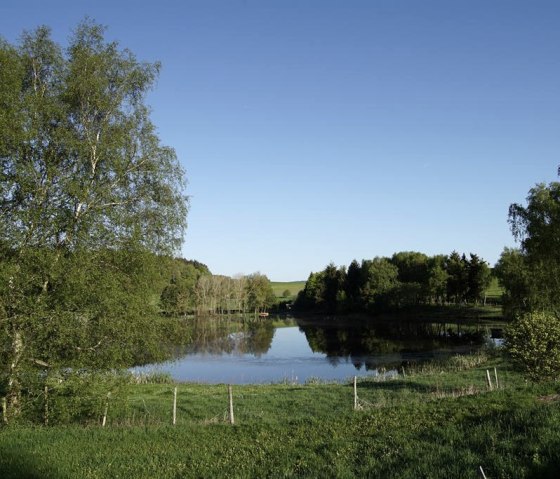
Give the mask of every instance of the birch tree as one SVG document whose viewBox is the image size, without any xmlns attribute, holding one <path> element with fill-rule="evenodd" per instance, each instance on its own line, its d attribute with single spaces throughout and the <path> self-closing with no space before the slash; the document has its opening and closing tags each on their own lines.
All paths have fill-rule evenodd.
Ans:
<svg viewBox="0 0 560 479">
<path fill-rule="evenodd" d="M 54 43 L 46 26 L 23 35 L 19 45 L 0 43 L 0 347 L 1 363 L 0 393 L 5 395 L 9 417 L 18 415 L 25 372 L 35 364 L 65 367 L 113 367 L 131 361 L 134 347 L 147 342 L 152 333 L 149 328 L 151 308 L 146 293 L 150 286 L 150 260 L 154 253 L 170 254 L 180 245 L 186 223 L 187 201 L 184 195 L 184 175 L 173 149 L 160 144 L 144 98 L 158 76 L 160 65 L 140 62 L 131 52 L 105 40 L 105 28 L 86 20 L 76 28 L 66 48 Z"/>
</svg>

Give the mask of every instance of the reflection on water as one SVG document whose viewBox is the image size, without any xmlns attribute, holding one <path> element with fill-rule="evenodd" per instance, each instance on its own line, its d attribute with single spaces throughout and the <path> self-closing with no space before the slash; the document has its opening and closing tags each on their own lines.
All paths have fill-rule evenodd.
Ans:
<svg viewBox="0 0 560 479">
<path fill-rule="evenodd" d="M 386 321 L 373 324 L 344 326 L 336 325 L 303 325 L 299 328 L 304 332 L 312 350 L 324 353 L 331 364 L 337 364 L 342 361 L 350 361 L 358 370 L 363 366 L 368 370 L 382 367 L 386 369 L 421 360 L 431 359 L 451 354 L 469 353 L 484 344 L 485 330 L 458 324 Z"/>
<path fill-rule="evenodd" d="M 232 321 L 209 318 L 200 318 L 192 322 L 190 330 L 190 340 L 187 345 L 175 346 L 174 351 L 174 357 L 197 354 L 219 355 L 226 354 L 249 354 L 259 357 L 270 349 L 275 330 L 273 323 L 267 320 Z"/>
<path fill-rule="evenodd" d="M 386 370 L 393 369 L 410 363 L 448 356 L 452 354 L 464 354 L 477 350 L 491 334 L 486 327 L 444 323 L 408 322 L 389 321 L 367 324 L 315 324 L 297 323 L 288 320 L 276 328 L 270 319 L 241 322 L 201 319 L 190 323 L 190 340 L 188 345 L 173 347 L 175 360 L 157 365 L 157 368 L 169 372 L 176 380 L 216 383 L 244 383 L 277 382 L 284 380 L 303 382 L 313 377 L 328 380 L 345 380 L 354 375 L 376 374 L 381 368 Z M 494 328 L 492 336 L 496 335 L 499 328 Z"/>
</svg>

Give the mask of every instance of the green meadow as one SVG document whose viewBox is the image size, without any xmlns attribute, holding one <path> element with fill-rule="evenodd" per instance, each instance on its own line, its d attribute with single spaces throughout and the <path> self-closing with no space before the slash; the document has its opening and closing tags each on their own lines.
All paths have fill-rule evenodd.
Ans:
<svg viewBox="0 0 560 479">
<path fill-rule="evenodd" d="M 127 384 L 125 398 L 108 405 L 106 427 L 101 426 L 102 406 L 97 417 L 85 418 L 80 425 L 11 426 L 0 429 L 0 478 L 122 478 L 290 477 L 446 478 L 480 477 L 480 467 L 489 478 L 526 478 L 557 477 L 560 460 L 560 387 L 555 382 L 537 386 L 527 382 L 498 355 L 490 353 L 436 362 L 402 371 L 394 378 L 374 376 L 358 381 L 356 410 L 353 383 L 325 383 L 318 380 L 304 383 L 233 386 L 234 425 L 230 424 L 228 390 L 226 385 L 175 384 L 163 377 L 152 378 L 159 383 Z M 177 425 L 172 425 L 173 389 L 177 389 Z M 487 370 L 490 374 L 493 390 L 487 384 Z"/>
<path fill-rule="evenodd" d="M 292 299 L 296 297 L 299 291 L 301 291 L 305 287 L 306 281 L 292 281 L 288 282 L 270 282 L 274 293 L 277 298 L 282 298 L 285 291 L 289 291 L 290 295 Z"/>
</svg>

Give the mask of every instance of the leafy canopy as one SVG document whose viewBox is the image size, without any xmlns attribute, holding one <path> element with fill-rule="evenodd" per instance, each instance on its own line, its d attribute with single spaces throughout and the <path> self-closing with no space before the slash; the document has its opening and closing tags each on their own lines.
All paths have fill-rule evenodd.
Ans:
<svg viewBox="0 0 560 479">
<path fill-rule="evenodd" d="M 186 223 L 187 199 L 184 195 L 184 175 L 173 149 L 161 144 L 144 99 L 157 78 L 160 65 L 138 61 L 134 54 L 113 42 L 106 41 L 104 27 L 87 20 L 77 26 L 66 48 L 54 42 L 46 26 L 24 35 L 17 46 L 0 41 L 0 216 L 0 357 L 2 365 L 0 387 L 13 402 L 22 381 L 21 371 L 33 364 L 47 362 L 50 366 L 89 365 L 108 367 L 138 361 L 138 351 L 146 351 L 155 344 L 152 322 L 155 304 L 149 300 L 154 295 L 152 280 L 157 269 L 156 254 L 172 254 L 181 243 Z"/>
</svg>

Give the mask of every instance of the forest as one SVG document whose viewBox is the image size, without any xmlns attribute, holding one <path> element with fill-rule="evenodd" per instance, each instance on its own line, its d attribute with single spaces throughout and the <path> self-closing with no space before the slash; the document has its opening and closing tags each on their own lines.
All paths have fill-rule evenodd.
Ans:
<svg viewBox="0 0 560 479">
<path fill-rule="evenodd" d="M 464 255 L 454 251 L 448 255 L 428 256 L 419 252 L 398 252 L 389 257 L 376 257 L 371 260 L 354 261 L 347 267 L 337 267 L 331 263 L 321 272 L 311 273 L 303 290 L 299 293 L 295 306 L 299 311 L 318 311 L 328 313 L 363 312 L 374 313 L 396 311 L 425 305 L 476 304 L 487 302 L 484 293 L 491 280 L 491 270 L 488 264 L 476 254 Z"/>
</svg>

